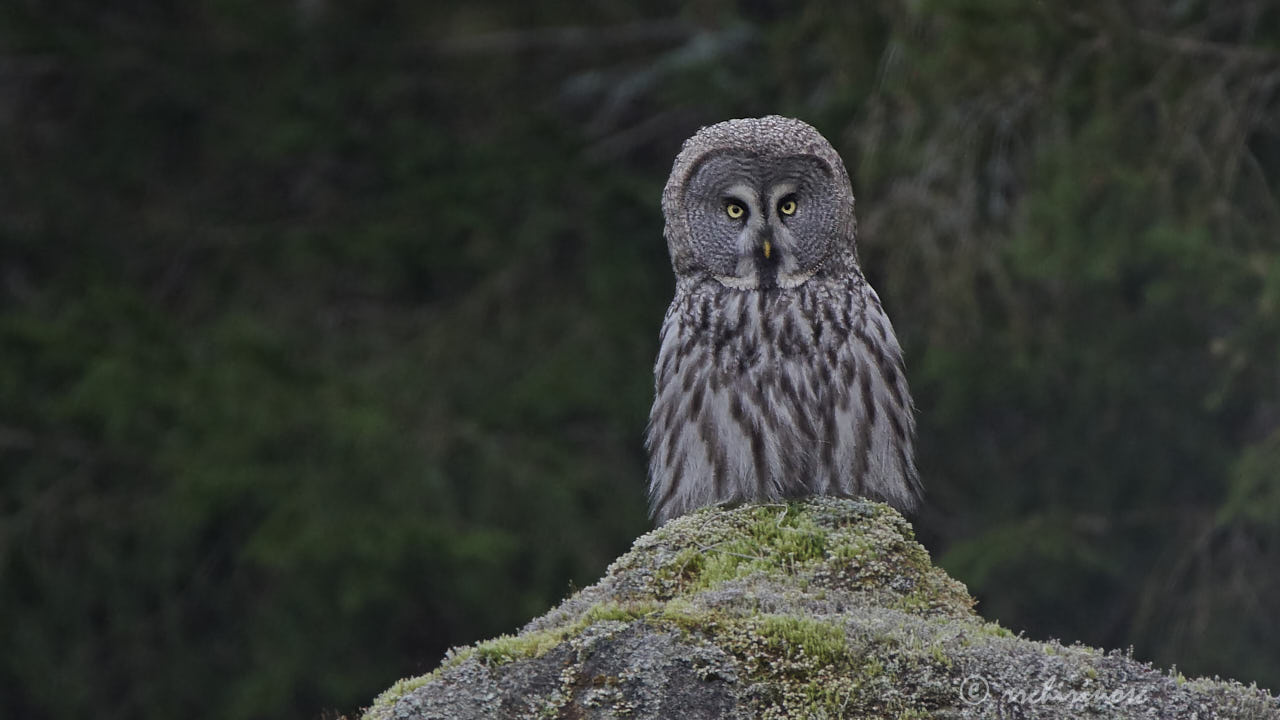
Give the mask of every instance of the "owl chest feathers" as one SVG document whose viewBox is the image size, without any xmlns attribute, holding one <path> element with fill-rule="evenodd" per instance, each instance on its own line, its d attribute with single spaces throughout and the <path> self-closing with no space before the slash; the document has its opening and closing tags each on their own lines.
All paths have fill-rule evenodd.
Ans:
<svg viewBox="0 0 1280 720">
<path fill-rule="evenodd" d="M 645 439 L 650 458 L 650 501 L 659 523 L 704 505 L 781 499 L 817 494 L 873 497 L 907 510 L 914 507 L 921 493 L 911 451 L 914 421 L 898 342 L 874 292 L 858 276 L 844 281 L 812 282 L 792 289 L 736 290 L 711 281 L 679 291 L 664 320 L 655 372 L 655 398 Z"/>
</svg>

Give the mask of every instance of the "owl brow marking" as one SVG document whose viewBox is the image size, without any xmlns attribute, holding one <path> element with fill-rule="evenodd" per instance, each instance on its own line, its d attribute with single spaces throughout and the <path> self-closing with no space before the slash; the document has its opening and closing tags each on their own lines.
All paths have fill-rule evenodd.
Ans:
<svg viewBox="0 0 1280 720">
<path fill-rule="evenodd" d="M 742 204 L 744 208 L 749 209 L 749 204 L 748 200 L 755 197 L 755 192 L 750 183 L 744 179 L 740 179 L 725 187 L 722 192 L 723 199 L 727 202 L 734 202 Z"/>
<path fill-rule="evenodd" d="M 800 183 L 796 180 L 791 179 L 787 179 L 782 181 L 773 183 L 769 186 L 767 194 L 772 206 L 776 207 L 788 200 L 794 200 L 799 188 Z"/>
</svg>

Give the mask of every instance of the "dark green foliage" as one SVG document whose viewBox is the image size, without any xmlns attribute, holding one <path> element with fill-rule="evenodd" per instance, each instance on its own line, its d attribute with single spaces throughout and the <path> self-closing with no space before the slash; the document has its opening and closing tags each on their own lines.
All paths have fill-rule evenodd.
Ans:
<svg viewBox="0 0 1280 720">
<path fill-rule="evenodd" d="M 578 3 L 56 3 L 20 0 L 0 8 L 0 632 L 0 717 L 273 717 L 353 710 L 395 678 L 431 669 L 446 647 L 509 631 L 592 579 L 645 528 L 643 432 L 658 326 L 671 288 L 657 199 L 679 143 L 702 123 L 778 111 L 810 120 L 845 154 L 859 198 L 862 258 L 902 336 L 921 413 L 922 463 L 932 505 L 917 522 L 923 540 L 981 600 L 979 611 L 1013 629 L 1116 647 L 1190 673 L 1218 673 L 1280 687 L 1280 631 L 1272 607 L 1280 577 L 1280 10 L 1270 3 L 809 2 Z"/>
</svg>

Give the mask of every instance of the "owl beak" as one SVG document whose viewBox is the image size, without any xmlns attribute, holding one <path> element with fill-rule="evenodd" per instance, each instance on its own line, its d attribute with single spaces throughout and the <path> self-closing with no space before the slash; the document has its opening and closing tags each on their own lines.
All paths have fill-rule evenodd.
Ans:
<svg viewBox="0 0 1280 720">
<path fill-rule="evenodd" d="M 771 255 L 771 242 L 766 239 L 763 243 L 762 248 L 765 259 L 769 259 Z"/>
</svg>

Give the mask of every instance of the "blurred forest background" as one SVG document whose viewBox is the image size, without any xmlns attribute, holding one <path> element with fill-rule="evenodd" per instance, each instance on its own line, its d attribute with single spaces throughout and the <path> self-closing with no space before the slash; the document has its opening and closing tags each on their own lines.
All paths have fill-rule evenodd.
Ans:
<svg viewBox="0 0 1280 720">
<path fill-rule="evenodd" d="M 8 0 L 0 10 L 0 717 L 45 719 L 330 717 L 357 711 L 396 678 L 432 669 L 446 648 L 514 629 L 602 571 L 647 526 L 641 436 L 651 395 L 657 329 L 673 288 L 657 199 L 680 142 L 704 123 L 770 112 L 799 116 L 823 130 L 847 161 L 859 202 L 861 257 L 902 338 L 920 413 L 920 458 L 930 502 L 915 524 L 934 556 L 977 595 L 982 615 L 1027 635 L 1114 647 L 1188 674 L 1221 674 L 1280 690 L 1280 31 L 1277 1 L 778 0 L 409 2 Z"/>
</svg>

